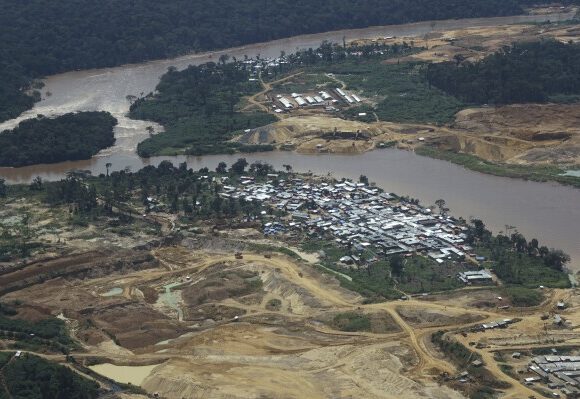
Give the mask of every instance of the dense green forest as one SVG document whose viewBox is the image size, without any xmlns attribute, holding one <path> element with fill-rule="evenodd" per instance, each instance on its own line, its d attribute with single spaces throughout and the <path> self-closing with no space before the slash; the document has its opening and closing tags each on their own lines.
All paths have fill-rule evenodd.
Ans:
<svg viewBox="0 0 580 399">
<path fill-rule="evenodd" d="M 15 129 L 0 133 L 0 166 L 8 166 L 15 167 L 43 163 L 51 163 L 74 160 L 88 159 L 103 149 L 113 145 L 115 141 L 113 129 L 118 122 L 112 115 L 106 112 L 84 112 L 80 113 L 68 114 L 51 119 L 40 116 L 34 119 L 22 121 Z"/>
<path fill-rule="evenodd" d="M 527 43 L 517 43 L 485 58 L 479 62 L 453 63 L 430 64 L 427 73 L 429 83 L 455 96 L 464 102 L 482 104 L 488 103 L 499 104 L 558 101 L 572 101 L 580 99 L 580 44 L 566 44 L 551 40 L 544 41 Z"/>
<path fill-rule="evenodd" d="M 12 70 L 2 67 L 2 61 L 0 57 L 0 122 L 14 118 L 23 112 L 32 107 L 35 101 L 39 99 L 39 94 L 35 91 L 31 96 L 25 92 L 30 88 L 31 82 L 22 74 L 21 69 L 17 67 Z"/>
<path fill-rule="evenodd" d="M 242 96 L 252 94 L 259 91 L 262 85 L 256 81 L 249 81 L 250 73 L 241 67 L 241 62 L 224 64 L 209 63 L 199 66 L 191 66 L 183 71 L 171 70 L 163 76 L 155 94 L 137 100 L 132 104 L 130 114 L 134 119 L 150 120 L 160 123 L 165 126 L 165 132 L 153 136 L 138 145 L 139 156 L 148 157 L 154 155 L 167 155 L 182 152 L 193 155 L 224 153 L 231 153 L 237 150 L 259 150 L 259 147 L 250 146 L 246 148 L 237 143 L 227 143 L 234 132 L 265 125 L 276 120 L 273 116 L 264 112 L 237 112 L 235 108 Z"/>
<path fill-rule="evenodd" d="M 0 367 L 5 384 L 5 388 L 0 388 L 0 399 L 93 399 L 98 397 L 98 384 L 83 377 L 66 367 L 48 361 L 36 356 L 25 354 L 18 358 L 13 358 L 13 353 L 0 353 Z"/>
<path fill-rule="evenodd" d="M 537 0 L 363 0 L 355 2 L 347 0 L 328 0 L 323 2 L 270 0 L 248 0 L 244 2 L 232 2 L 228 0 L 174 0 L 166 1 L 142 0 L 105 0 L 98 2 L 83 0 L 66 0 L 47 2 L 40 0 L 17 1 L 9 0 L 3 2 L 0 19 L 0 121 L 11 118 L 32 105 L 32 98 L 25 96 L 20 90 L 29 86 L 31 79 L 71 70 L 111 66 L 178 55 L 188 52 L 225 48 L 307 33 L 427 20 L 510 15 L 523 13 L 522 7 Z"/>
</svg>

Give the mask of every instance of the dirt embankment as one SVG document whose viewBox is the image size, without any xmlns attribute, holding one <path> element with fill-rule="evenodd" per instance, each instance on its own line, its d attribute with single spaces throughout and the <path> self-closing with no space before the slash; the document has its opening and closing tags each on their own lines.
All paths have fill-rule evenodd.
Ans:
<svg viewBox="0 0 580 399">
<path fill-rule="evenodd" d="M 473 154 L 489 160 L 494 160 L 517 164 L 536 163 L 559 163 L 576 165 L 580 164 L 580 105 L 549 104 L 543 105 L 531 104 L 529 105 L 517 105 L 494 108 L 482 108 L 468 109 L 458 113 L 453 128 L 458 129 L 460 133 L 467 133 L 454 136 L 455 143 L 449 141 L 450 146 L 456 146 L 456 150 Z"/>
<path fill-rule="evenodd" d="M 292 148 L 301 153 L 361 153 L 372 150 L 381 142 L 415 140 L 419 137 L 432 135 L 436 132 L 437 128 L 428 125 L 408 124 L 400 124 L 385 122 L 368 123 L 348 120 L 322 115 L 312 116 L 290 117 L 277 122 L 254 130 L 240 137 L 239 141 L 250 144 L 275 144 Z"/>
<path fill-rule="evenodd" d="M 470 154 L 492 162 L 518 164 L 544 165 L 555 164 L 567 166 L 580 165 L 580 137 L 578 125 L 580 113 L 578 105 L 547 104 L 543 105 L 516 105 L 507 107 L 467 109 L 458 113 L 455 122 L 446 127 L 424 126 L 378 122 L 369 123 L 343 120 L 326 113 L 320 108 L 312 110 L 299 110 L 273 124 L 256 129 L 236 139 L 241 142 L 249 144 L 271 144 L 281 148 L 307 153 L 362 153 L 373 149 L 383 142 L 396 141 L 399 148 L 412 149 L 426 141 L 445 149 Z M 384 62 L 426 61 L 431 62 L 455 62 L 476 61 L 514 42 L 539 40 L 550 38 L 566 42 L 580 42 L 580 28 L 576 26 L 548 25 L 517 25 L 486 27 L 478 27 L 448 31 L 438 31 L 436 23 L 432 31 L 422 37 L 404 37 L 355 40 L 360 45 L 379 43 L 391 44 L 406 42 L 426 50 L 401 59 L 395 58 Z M 356 139 L 347 139 L 348 134 L 360 133 Z M 344 133 L 343 137 L 335 132 Z"/>
<path fill-rule="evenodd" d="M 461 394 L 436 384 L 433 377 L 445 371 L 454 379 L 460 370 L 441 356 L 429 343 L 430 335 L 442 327 L 461 332 L 476 323 L 510 317 L 510 310 L 478 309 L 473 306 L 474 301 L 494 298 L 494 290 L 472 290 L 428 296 L 429 302 L 412 298 L 407 301 L 365 304 L 360 296 L 342 288 L 333 276 L 321 273 L 309 263 L 272 252 L 266 255 L 248 251 L 247 244 L 231 238 L 226 237 L 202 236 L 186 240 L 180 245 L 157 248 L 150 253 L 156 259 L 146 268 L 132 267 L 112 268 L 103 257 L 92 266 L 101 269 L 90 273 L 66 274 L 7 294 L 1 300 L 23 302 L 22 315 L 31 320 L 63 313 L 73 334 L 83 346 L 83 351 L 73 355 L 80 360 L 103 359 L 117 365 L 158 365 L 142 384 L 145 389 L 170 399 L 203 395 L 218 398 L 258 398 L 262 397 L 315 398 L 462 398 Z M 489 344 L 495 344 L 521 325 L 532 334 L 540 330 L 544 322 L 532 313 L 509 329 L 487 334 Z M 64 258 L 60 270 L 68 273 L 79 258 Z M 557 300 L 570 301 L 560 294 L 536 311 L 543 312 Z M 128 251 L 108 256 L 115 257 L 132 252 L 137 256 L 142 252 Z M 572 308 L 566 316 L 574 314 L 576 303 L 570 302 Z M 232 254 L 243 250 L 242 260 Z M 470 335 L 469 341 L 484 341 Z"/>
<path fill-rule="evenodd" d="M 40 261 L 25 265 L 18 270 L 0 275 L 0 295 L 49 280 L 60 277 L 91 278 L 103 276 L 109 273 L 131 270 L 141 270 L 156 267 L 158 262 L 147 252 L 143 251 L 122 250 L 113 252 L 98 251 Z"/>
</svg>

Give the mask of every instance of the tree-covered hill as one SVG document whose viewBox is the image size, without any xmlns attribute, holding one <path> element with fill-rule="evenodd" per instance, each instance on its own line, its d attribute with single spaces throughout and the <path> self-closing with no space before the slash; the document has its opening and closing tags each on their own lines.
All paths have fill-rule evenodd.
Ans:
<svg viewBox="0 0 580 399">
<path fill-rule="evenodd" d="M 482 104 L 488 103 L 502 104 L 574 100 L 580 99 L 580 44 L 566 44 L 551 40 L 527 43 L 517 43 L 474 63 L 454 63 L 430 64 L 427 76 L 429 83 L 457 97 L 464 102 Z"/>
<path fill-rule="evenodd" d="M 41 0 L 4 0 L 0 15 L 0 121 L 12 118 L 32 105 L 32 100 L 21 92 L 27 88 L 31 79 L 70 70 L 112 66 L 133 62 L 163 58 L 191 51 L 224 48 L 301 34 L 348 28 L 436 19 L 495 16 L 523 13 L 520 4 L 531 0 L 364 0 L 357 1 L 341 0 L 310 1 L 306 0 L 248 0 L 241 2 L 226 0 L 104 0 L 100 1 L 74 0 L 45 1 Z"/>
<path fill-rule="evenodd" d="M 53 119 L 42 117 L 23 121 L 14 129 L 0 133 L 0 166 L 11 166 L 15 167 L 43 163 L 51 163 L 75 160 L 88 159 L 103 149 L 113 145 L 115 141 L 113 129 L 118 122 L 112 115 L 106 112 L 85 112 L 64 115 Z"/>
</svg>

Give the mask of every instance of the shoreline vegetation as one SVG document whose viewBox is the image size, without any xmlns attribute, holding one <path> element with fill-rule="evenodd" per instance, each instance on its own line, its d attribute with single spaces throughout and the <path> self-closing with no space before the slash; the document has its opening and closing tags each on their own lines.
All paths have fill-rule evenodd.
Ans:
<svg viewBox="0 0 580 399">
<path fill-rule="evenodd" d="M 299 72 L 313 74 L 312 82 L 330 73 L 350 88 L 378 100 L 374 106 L 365 105 L 346 109 L 339 116 L 354 120 L 361 110 L 381 121 L 400 123 L 416 123 L 445 125 L 453 121 L 456 112 L 477 104 L 463 102 L 444 90 L 443 78 L 436 78 L 430 63 L 408 62 L 400 64 L 384 64 L 384 60 L 411 54 L 419 49 L 410 44 L 352 46 L 346 47 L 323 42 L 320 47 L 282 56 L 274 60 L 237 60 L 227 63 L 229 57 L 223 56 L 218 63 L 210 63 L 180 71 L 171 70 L 163 76 L 156 93 L 137 99 L 131 107 L 131 117 L 152 120 L 165 126 L 167 130 L 139 144 L 138 151 L 140 156 L 189 154 L 196 155 L 242 152 L 272 151 L 282 144 L 252 145 L 231 141 L 244 131 L 278 120 L 271 114 L 263 111 L 246 112 L 236 110 L 243 96 L 259 93 L 262 80 L 269 83 Z M 483 160 L 475 156 L 424 146 L 416 149 L 418 154 L 449 161 L 479 172 L 504 177 L 527 179 L 540 182 L 552 181 L 580 188 L 580 178 L 565 174 L 566 168 L 555 165 L 537 166 L 511 165 Z M 523 68 L 528 72 L 542 67 L 545 72 L 538 87 L 542 99 L 562 95 L 569 99 L 575 89 L 549 83 L 551 76 L 556 76 L 561 68 L 544 68 L 529 60 L 524 67 L 517 59 L 522 50 L 532 60 L 565 47 L 567 53 L 574 55 L 580 51 L 580 46 L 547 40 L 543 42 L 522 44 L 524 51 L 517 44 L 482 59 L 481 65 L 493 64 L 508 58 L 512 74 Z M 520 84 L 529 87 L 529 82 L 517 82 L 493 95 L 510 103 Z M 435 67 L 441 71 L 464 69 L 466 74 L 474 74 L 479 70 L 468 63 L 461 66 L 444 63 Z M 487 76 L 479 82 L 482 87 L 504 87 L 496 81 L 499 76 Z M 525 101 L 524 93 L 531 93 L 531 100 L 539 98 L 536 91 L 521 91 L 517 100 Z M 558 63 L 566 67 L 568 58 L 563 57 Z M 575 66 L 569 66 L 571 75 L 577 75 Z M 438 80 L 439 89 L 430 84 L 430 80 Z M 181 90 L 180 87 L 194 87 L 196 90 Z M 302 86 L 295 84 L 297 92 Z"/>
<path fill-rule="evenodd" d="M 515 178 L 540 182 L 545 182 L 552 181 L 577 188 L 580 188 L 580 177 L 565 175 L 566 170 L 553 166 L 513 165 L 490 162 L 475 156 L 469 154 L 459 153 L 449 150 L 444 150 L 426 145 L 415 149 L 416 154 L 446 161 L 459 165 L 471 170 L 482 173 L 502 177 Z"/>
<path fill-rule="evenodd" d="M 228 141 L 243 130 L 259 127 L 273 122 L 278 119 L 270 114 L 262 111 L 240 112 L 235 109 L 242 97 L 259 92 L 261 88 L 260 82 L 250 80 L 250 73 L 238 62 L 227 63 L 225 56 L 220 64 L 208 63 L 198 66 L 191 66 L 182 71 L 172 69 L 162 77 L 155 93 L 135 100 L 130 109 L 130 116 L 135 119 L 155 121 L 165 126 L 165 131 L 151 137 L 140 143 L 136 149 L 140 157 L 149 157 L 155 155 L 174 155 L 178 154 L 197 155 L 233 153 L 237 151 L 244 152 L 252 152 L 273 150 L 273 146 L 246 145 Z"/>
<path fill-rule="evenodd" d="M 232 3 L 226 0 L 203 0 L 195 2 L 184 0 L 159 1 L 145 0 L 137 3 L 129 0 L 107 0 L 97 3 L 86 0 L 67 0 L 49 3 L 39 0 L 7 3 L 0 15 L 0 39 L 3 44 L 3 58 L 0 62 L 0 121 L 11 119 L 32 106 L 39 96 L 30 97 L 26 93 L 36 78 L 73 70 L 109 67 L 177 56 L 192 52 L 217 50 L 304 34 L 430 20 L 504 16 L 524 14 L 524 7 L 541 2 L 534 0 L 399 0 L 394 1 L 366 0 L 355 3 L 347 0 L 329 0 L 322 3 L 300 0 L 291 3 L 280 0 L 267 1 L 251 0 L 241 3 Z"/>
<path fill-rule="evenodd" d="M 117 120 L 109 112 L 81 112 L 67 114 L 53 118 L 47 118 L 41 115 L 36 118 L 23 121 L 13 129 L 0 132 L 0 167 L 18 167 L 39 164 L 44 164 L 89 159 L 103 149 L 110 147 L 115 143 L 114 130 Z"/>
<path fill-rule="evenodd" d="M 182 163 L 177 167 L 165 160 L 158 166 L 148 166 L 136 172 L 121 171 L 95 177 L 78 174 L 57 182 L 36 181 L 29 185 L 0 185 L 0 202 L 22 197 L 37 201 L 40 207 L 73 209 L 68 220 L 62 221 L 73 226 L 86 226 L 117 217 L 124 218 L 123 234 L 127 234 L 140 220 L 139 215 L 155 212 L 173 215 L 180 226 L 179 231 L 186 232 L 214 225 L 231 226 L 250 224 L 266 234 L 271 225 L 285 225 L 292 214 L 289 210 L 274 208 L 260 201 L 248 201 L 242 196 L 232 196 L 232 187 L 242 189 L 249 176 L 257 184 L 268 183 L 276 187 L 294 179 L 300 182 L 306 180 L 313 184 L 336 184 L 347 181 L 292 173 L 290 168 L 285 172 L 277 171 L 270 165 L 259 162 L 249 164 L 243 157 L 230 166 L 222 161 L 214 171 L 204 168 L 194 171 Z M 539 285 L 564 289 L 571 285 L 564 267 L 571 258 L 561 251 L 547 248 L 534 239 L 528 240 L 516 231 L 509 235 L 493 235 L 481 220 L 468 221 L 451 218 L 464 232 L 464 242 L 479 256 L 483 256 L 483 263 L 464 256 L 437 263 L 422 250 L 410 252 L 408 256 L 394 255 L 380 255 L 370 248 L 361 249 L 356 246 L 339 246 L 328 234 L 321 232 L 312 235 L 306 232 L 288 239 L 275 237 L 272 245 L 248 247 L 254 250 L 282 252 L 295 259 L 297 254 L 283 249 L 285 245 L 298 246 L 305 252 L 324 253 L 319 264 L 337 273 L 339 280 L 344 287 L 359 293 L 372 302 L 400 298 L 402 292 L 409 294 L 455 290 L 464 287 L 455 276 L 459 271 L 483 268 L 493 269 L 496 275 L 507 285 L 537 290 Z M 45 244 L 34 243 L 35 230 L 28 227 L 34 222 L 28 218 L 26 229 L 18 224 L 0 225 L 0 252 L 7 261 L 17 257 L 27 257 L 43 248 Z M 423 210 L 418 200 L 392 195 L 392 207 Z M 355 255 L 365 267 L 355 268 L 343 265 L 341 258 Z M 316 209 L 312 203 L 303 212 Z M 444 201 L 439 201 L 440 208 L 444 210 Z M 120 216 L 115 214 L 122 209 Z"/>
<path fill-rule="evenodd" d="M 48 230 L 57 236 L 63 231 L 92 231 L 90 242 L 97 243 L 104 237 L 102 250 L 115 251 L 126 246 L 110 246 L 113 236 L 136 238 L 146 253 L 126 265 L 120 260 L 109 266 L 112 274 L 121 278 L 139 270 L 146 277 L 144 262 L 157 260 L 149 251 L 162 252 L 170 247 L 186 248 L 184 243 L 192 239 L 203 249 L 224 248 L 235 258 L 259 254 L 269 259 L 275 251 L 299 265 L 298 278 L 322 285 L 330 282 L 316 279 L 315 271 L 333 274 L 343 288 L 360 294 L 364 299 L 356 311 L 329 313 L 328 307 L 323 308 L 325 324 L 337 331 L 382 333 L 399 332 L 398 326 L 387 313 L 361 312 L 361 306 L 373 303 L 408 299 L 411 294 L 429 300 L 441 294 L 465 295 L 465 284 L 457 278 L 460 271 L 485 269 L 493 272 L 500 281 L 469 288 L 469 293 L 487 291 L 476 307 L 493 310 L 499 306 L 514 306 L 514 311 L 535 311 L 548 297 L 543 288 L 570 288 L 565 266 L 571 259 L 561 251 L 542 246 L 536 239 L 528 240 L 517 232 L 493 235 L 481 220 L 467 221 L 450 216 L 443 200 L 438 200 L 434 206 L 421 205 L 419 200 L 385 193 L 361 175 L 359 182 L 292 172 L 292 166 L 287 164 L 281 172 L 262 162 L 249 163 L 241 157 L 230 166 L 221 161 L 215 170 L 205 168 L 195 171 L 183 163 L 176 167 L 168 161 L 133 172 L 126 170 L 93 176 L 79 171 L 58 182 L 42 182 L 39 178 L 30 185 L 5 185 L 0 178 L 0 259 L 17 272 L 26 271 L 45 261 L 47 252 L 61 256 L 66 266 L 38 268 L 29 281 L 5 279 L 4 292 L 15 292 L 44 282 L 76 278 L 111 278 L 106 270 L 98 271 L 99 266 L 91 265 L 91 271 L 70 269 L 70 236 L 57 242 L 43 239 Z M 97 328 L 117 345 L 128 348 L 128 338 L 119 339 L 121 328 L 102 326 L 102 319 L 92 319 L 103 310 L 89 312 L 79 306 L 67 314 L 83 334 L 71 335 L 68 323 L 46 308 L 17 299 L 4 298 L 0 305 L 0 338 L 6 342 L 0 361 L 7 391 L 15 398 L 53 399 L 42 392 L 66 392 L 66 398 L 93 399 L 103 392 L 97 381 L 119 392 L 144 392 L 138 387 L 118 383 L 93 373 L 75 360 L 76 353 L 89 347 L 92 328 Z M 378 250 L 382 245 L 376 241 L 361 248 L 360 241 L 368 238 L 363 231 L 339 244 L 330 231 L 320 226 L 311 229 L 293 228 L 291 224 L 302 223 L 291 207 L 278 207 L 276 193 L 298 192 L 307 186 L 329 191 L 343 191 L 335 198 L 348 208 L 380 202 L 397 211 L 396 216 L 424 214 L 418 218 L 456 231 L 451 235 L 462 239 L 453 245 L 470 252 L 445 257 L 441 262 L 435 262 L 422 244 L 405 250 L 404 254 Z M 222 262 L 219 270 L 210 269 L 212 277 L 218 274 L 227 281 L 240 281 L 243 285 L 224 288 L 217 279 L 206 280 L 199 303 L 211 302 L 210 292 L 221 300 L 226 289 L 256 301 L 255 292 L 265 286 L 257 270 L 235 274 L 221 270 Z M 452 360 L 466 364 L 480 358 L 466 347 L 439 340 L 442 333 L 436 333 L 433 340 Z M 299 210 L 315 224 L 317 218 L 328 218 L 333 209 L 317 205 L 318 191 Z M 246 200 L 254 185 L 272 188 L 270 200 Z M 140 300 L 124 298 L 104 302 L 105 307 L 125 310 L 125 302 L 133 312 Z M 270 312 L 280 312 L 288 305 L 276 297 L 269 299 L 265 307 Z M 65 355 L 66 367 L 31 354 Z M 27 208 L 23 217 L 16 214 L 6 217 L 15 203 Z M 297 247 L 302 251 L 319 254 L 314 260 L 306 260 L 291 249 Z M 479 320 L 454 316 L 459 324 Z M 484 368 L 470 367 L 470 373 L 478 377 Z M 101 356 L 87 358 L 88 364 L 101 363 Z M 363 224 L 374 219 L 369 212 L 360 220 Z M 90 310 L 95 309 L 96 296 L 90 296 Z M 414 317 L 412 312 L 399 315 L 406 320 Z M 357 264 L 345 263 L 343 256 L 355 260 Z M 161 220 L 172 221 L 164 231 Z M 178 279 L 172 268 L 170 281 Z M 189 256 L 193 248 L 188 247 L 183 252 Z M 215 286 L 220 290 L 211 292 L 206 288 Z M 503 296 L 502 303 L 496 300 L 498 294 Z M 147 324 L 137 326 L 140 333 Z M 86 376 L 97 377 L 96 383 Z M 181 337 L 186 330 L 175 334 Z M 353 187 L 352 191 L 339 188 Z"/>
</svg>

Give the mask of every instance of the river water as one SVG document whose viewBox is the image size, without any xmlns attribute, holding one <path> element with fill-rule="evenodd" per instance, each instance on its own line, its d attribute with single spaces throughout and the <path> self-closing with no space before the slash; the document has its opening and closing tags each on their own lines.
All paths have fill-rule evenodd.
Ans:
<svg viewBox="0 0 580 399">
<path fill-rule="evenodd" d="M 304 155 L 287 152 L 277 152 L 245 155 L 249 161 L 259 160 L 268 162 L 279 168 L 284 164 L 294 165 L 295 170 L 355 178 L 363 174 L 386 190 L 420 199 L 425 203 L 432 203 L 439 198 L 445 199 L 453 214 L 457 216 L 480 218 L 496 232 L 504 229 L 506 224 L 514 226 L 528 238 L 537 237 L 542 244 L 563 249 L 573 257 L 572 268 L 580 271 L 580 191 L 556 184 L 529 182 L 480 174 L 446 162 L 417 156 L 413 153 L 396 150 L 381 150 L 359 155 Z M 289 53 L 303 48 L 316 47 L 324 40 L 340 42 L 344 36 L 346 40 L 387 36 L 420 36 L 432 31 L 441 31 L 471 27 L 544 21 L 571 18 L 570 14 L 544 16 L 537 15 L 480 19 L 437 21 L 434 27 L 429 22 L 351 30 L 301 36 L 211 53 L 189 55 L 173 59 L 105 69 L 73 72 L 48 77 L 45 82 L 42 101 L 16 119 L 0 124 L 0 130 L 12 128 L 20 121 L 37 115 L 54 116 L 69 112 L 101 110 L 111 112 L 119 121 L 116 132 L 117 143 L 90 160 L 19 168 L 0 168 L 0 175 L 8 181 L 16 183 L 28 182 L 37 175 L 47 180 L 61 179 L 71 168 L 89 170 L 96 174 L 105 172 L 107 162 L 112 164 L 111 170 L 118 170 L 128 167 L 135 170 L 149 164 L 156 164 L 166 159 L 176 163 L 186 161 L 190 167 L 199 168 L 206 166 L 213 168 L 222 160 L 232 164 L 239 156 L 169 157 L 139 158 L 134 151 L 138 143 L 148 137 L 146 126 L 160 127 L 150 122 L 129 120 L 125 115 L 130 107 L 126 95 L 138 95 L 152 91 L 167 68 L 173 65 L 179 69 L 216 59 L 224 53 L 241 58 L 245 55 L 251 56 L 276 57 L 283 51 Z"/>
</svg>

